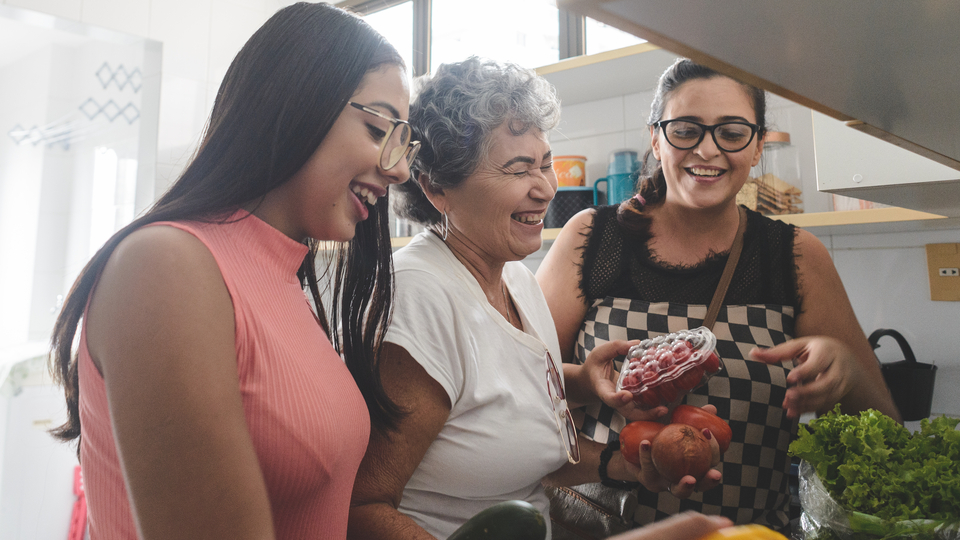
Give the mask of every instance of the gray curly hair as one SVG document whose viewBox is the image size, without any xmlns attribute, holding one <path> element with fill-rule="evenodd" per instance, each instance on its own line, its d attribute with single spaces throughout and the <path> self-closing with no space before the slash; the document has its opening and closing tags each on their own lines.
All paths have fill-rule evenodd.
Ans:
<svg viewBox="0 0 960 540">
<path fill-rule="evenodd" d="M 421 141 L 421 147 L 412 168 L 415 180 L 420 172 L 426 174 L 431 188 L 442 189 L 458 186 L 477 169 L 490 150 L 493 141 L 491 133 L 506 121 L 513 134 L 520 135 L 532 128 L 547 133 L 560 122 L 560 101 L 553 86 L 533 71 L 516 65 L 471 57 L 461 62 L 441 65 L 434 76 L 419 78 L 415 83 L 415 96 L 411 104 L 409 120 L 413 130 L 413 138 Z M 398 196 L 394 202 L 394 210 L 398 215 L 426 226 L 438 223 L 442 217 L 425 196 L 418 182 L 414 180 L 391 188 Z"/>
</svg>

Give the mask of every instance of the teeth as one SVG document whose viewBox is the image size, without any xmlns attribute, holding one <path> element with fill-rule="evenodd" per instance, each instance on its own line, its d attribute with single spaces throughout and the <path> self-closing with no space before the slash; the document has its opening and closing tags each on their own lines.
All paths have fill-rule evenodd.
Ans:
<svg viewBox="0 0 960 540">
<path fill-rule="evenodd" d="M 699 176 L 719 176 L 721 173 L 721 171 L 714 169 L 706 169 L 695 167 L 690 169 L 693 174 Z"/>
<path fill-rule="evenodd" d="M 543 219 L 546 213 L 541 213 L 539 214 L 525 214 L 521 216 L 515 215 L 510 218 L 521 223 L 528 224 L 539 224 Z"/>
<path fill-rule="evenodd" d="M 367 204 L 372 206 L 376 204 L 377 196 L 370 190 L 364 187 L 358 187 L 360 186 L 352 188 L 352 192 L 356 194 L 361 200 L 365 200 Z"/>
</svg>

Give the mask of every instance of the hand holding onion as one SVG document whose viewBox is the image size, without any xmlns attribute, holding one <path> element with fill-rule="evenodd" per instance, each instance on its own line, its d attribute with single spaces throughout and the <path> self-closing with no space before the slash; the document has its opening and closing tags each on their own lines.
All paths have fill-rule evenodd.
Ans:
<svg viewBox="0 0 960 540">
<path fill-rule="evenodd" d="M 671 418 L 672 423 L 665 426 L 655 422 L 631 422 L 620 433 L 621 451 L 624 460 L 639 467 L 638 479 L 649 490 L 656 492 L 668 490 L 679 498 L 687 498 L 695 491 L 706 491 L 720 484 L 721 473 L 712 468 L 720 462 L 721 453 L 729 445 L 731 433 L 728 426 L 714 414 L 716 408 L 709 406 L 703 409 L 683 405 L 677 408 Z"/>
</svg>

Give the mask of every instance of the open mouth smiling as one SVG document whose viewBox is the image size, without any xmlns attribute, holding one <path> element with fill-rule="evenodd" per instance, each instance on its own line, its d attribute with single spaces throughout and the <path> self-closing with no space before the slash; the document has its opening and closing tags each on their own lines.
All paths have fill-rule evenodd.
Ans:
<svg viewBox="0 0 960 540">
<path fill-rule="evenodd" d="M 351 191 L 362 201 L 367 203 L 368 205 L 373 206 L 376 204 L 378 197 L 373 191 L 365 187 L 357 185 L 351 187 Z"/>
<path fill-rule="evenodd" d="M 515 214 L 511 215 L 511 219 L 520 223 L 530 225 L 536 225 L 542 222 L 546 212 L 537 213 L 531 213 Z"/>
<path fill-rule="evenodd" d="M 685 169 L 688 173 L 694 176 L 707 177 L 713 178 L 721 175 L 726 171 L 723 169 L 706 168 L 696 167 L 690 167 Z"/>
</svg>

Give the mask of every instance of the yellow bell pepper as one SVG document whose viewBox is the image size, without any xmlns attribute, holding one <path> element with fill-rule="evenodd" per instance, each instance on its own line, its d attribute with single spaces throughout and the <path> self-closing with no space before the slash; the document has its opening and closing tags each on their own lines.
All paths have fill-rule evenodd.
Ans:
<svg viewBox="0 0 960 540">
<path fill-rule="evenodd" d="M 699 540 L 788 540 L 785 536 L 764 526 L 755 524 L 749 524 L 724 528 L 704 536 Z"/>
</svg>

